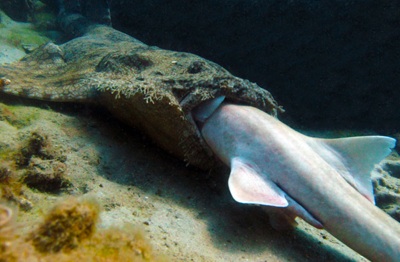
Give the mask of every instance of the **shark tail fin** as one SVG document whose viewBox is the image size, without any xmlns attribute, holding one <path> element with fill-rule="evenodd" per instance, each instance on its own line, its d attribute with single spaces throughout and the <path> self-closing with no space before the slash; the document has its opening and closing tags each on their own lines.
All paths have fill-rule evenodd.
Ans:
<svg viewBox="0 0 400 262">
<path fill-rule="evenodd" d="M 317 148 L 325 150 L 329 148 L 334 157 L 330 154 L 322 153 L 321 156 L 330 163 L 336 165 L 340 164 L 345 166 L 336 166 L 343 177 L 354 187 L 369 200 L 374 204 L 374 197 L 370 174 L 374 167 L 378 163 L 390 154 L 396 143 L 396 140 L 390 137 L 382 136 L 360 136 L 358 137 L 353 137 L 334 139 L 317 139 L 319 144 L 324 143 L 324 147 L 320 146 Z"/>
</svg>

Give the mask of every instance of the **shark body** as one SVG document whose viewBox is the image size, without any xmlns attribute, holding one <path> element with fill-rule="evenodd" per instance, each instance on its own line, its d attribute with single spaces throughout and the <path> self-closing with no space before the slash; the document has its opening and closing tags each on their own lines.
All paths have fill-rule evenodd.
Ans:
<svg viewBox="0 0 400 262">
<path fill-rule="evenodd" d="M 205 140 L 214 152 L 231 170 L 228 183 L 231 194 L 235 200 L 242 203 L 262 205 L 276 211 L 270 219 L 274 227 L 279 228 L 286 223 L 293 223 L 296 216 L 302 217 L 305 221 L 318 228 L 324 228 L 351 248 L 372 261 L 400 261 L 400 224 L 375 206 L 370 175 L 373 166 L 389 154 L 395 145 L 395 139 L 382 136 L 372 136 L 335 139 L 321 139 L 308 137 L 297 132 L 273 117 L 253 107 L 229 104 L 221 104 L 221 100 L 205 105 L 205 112 L 194 112 L 197 119 L 204 121 L 201 132 Z"/>
</svg>

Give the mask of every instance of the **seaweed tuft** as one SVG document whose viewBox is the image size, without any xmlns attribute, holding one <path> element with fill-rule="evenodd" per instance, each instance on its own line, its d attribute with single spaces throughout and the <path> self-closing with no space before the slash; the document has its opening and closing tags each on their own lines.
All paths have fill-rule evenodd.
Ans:
<svg viewBox="0 0 400 262">
<path fill-rule="evenodd" d="M 76 198 L 70 198 L 55 207 L 54 209 L 49 212 L 43 221 L 36 230 L 32 232 L 28 238 L 32 243 L 36 250 L 42 253 L 54 253 L 62 251 L 69 251 L 77 248 L 81 242 L 90 238 L 94 234 L 97 222 L 98 222 L 100 209 L 98 204 L 93 201 L 87 200 L 79 202 Z"/>
<path fill-rule="evenodd" d="M 21 167 L 27 166 L 33 156 L 37 156 L 43 159 L 51 159 L 52 157 L 49 151 L 51 147 L 50 141 L 48 139 L 47 135 L 39 131 L 33 131 L 28 138 L 22 145 L 19 153 L 16 157 L 16 163 Z"/>
<path fill-rule="evenodd" d="M 110 261 L 108 262 L 127 261 L 143 262 L 150 261 L 169 261 L 165 256 L 156 255 L 150 243 L 141 229 L 130 225 L 126 225 L 121 228 L 113 228 L 96 230 L 99 219 L 100 207 L 94 200 L 79 200 L 75 198 L 68 198 L 58 204 L 47 214 L 42 222 L 30 233 L 24 235 L 21 230 L 15 230 L 19 227 L 16 222 L 16 209 L 11 208 L 4 204 L 0 203 L 0 261 L 41 261 L 46 262 L 55 261 L 62 262 L 85 261 Z"/>
</svg>

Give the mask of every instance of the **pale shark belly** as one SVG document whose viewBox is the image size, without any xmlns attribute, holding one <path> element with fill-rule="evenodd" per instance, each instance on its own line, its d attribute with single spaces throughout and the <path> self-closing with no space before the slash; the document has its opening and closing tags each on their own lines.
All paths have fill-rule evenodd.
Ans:
<svg viewBox="0 0 400 262">
<path fill-rule="evenodd" d="M 373 204 L 373 197 L 369 181 L 365 176 L 357 178 L 356 170 L 348 166 L 348 159 L 356 158 L 364 152 L 354 152 L 356 144 L 358 150 L 363 151 L 363 146 L 358 146 L 361 141 L 376 147 L 376 152 L 369 156 L 370 161 L 379 161 L 389 153 L 394 144 L 394 140 L 387 137 L 363 137 L 343 140 L 354 148 L 344 149 L 342 140 L 324 140 L 307 137 L 295 131 L 274 118 L 255 108 L 228 104 L 222 104 L 205 123 L 201 133 L 212 149 L 224 163 L 231 167 L 229 185 L 232 195 L 238 202 L 282 207 L 293 205 L 296 215 L 300 215 L 313 225 L 318 225 L 318 220 L 331 233 L 359 253 L 374 261 L 397 261 L 400 257 L 400 225 Z M 358 169 L 362 171 L 372 168 L 374 163 L 368 163 L 365 168 L 360 164 Z"/>
</svg>

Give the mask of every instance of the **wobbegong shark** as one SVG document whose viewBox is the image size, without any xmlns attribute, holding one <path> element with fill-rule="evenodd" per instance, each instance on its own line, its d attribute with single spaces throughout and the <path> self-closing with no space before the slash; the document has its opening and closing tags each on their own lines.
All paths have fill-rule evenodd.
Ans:
<svg viewBox="0 0 400 262">
<path fill-rule="evenodd" d="M 202 135 L 221 161 L 231 168 L 228 184 L 233 198 L 238 202 L 273 207 L 270 222 L 275 228 L 280 229 L 295 224 L 294 219 L 298 216 L 317 228 L 323 228 L 360 254 L 373 261 L 400 261 L 400 224 L 374 205 L 374 197 L 370 174 L 375 164 L 378 163 L 390 153 L 396 142 L 394 138 L 383 136 L 367 136 L 330 139 L 324 139 L 308 137 L 292 129 L 275 118 L 254 107 L 223 103 L 224 98 L 220 97 L 204 104 L 194 112 L 202 127 Z"/>
<path fill-rule="evenodd" d="M 233 197 L 239 203 L 260 205 L 269 212 L 271 224 L 278 229 L 294 223 L 294 219 L 298 216 L 317 228 L 323 228 L 360 254 L 374 261 L 397 261 L 400 256 L 400 224 L 375 206 L 369 174 L 373 166 L 389 154 L 396 144 L 393 138 L 377 136 L 330 139 L 311 138 L 298 133 L 275 118 L 281 109 L 268 92 L 255 84 L 233 76 L 220 66 L 192 54 L 168 51 L 149 46 L 110 27 L 93 23 L 78 13 L 69 14 L 67 8 L 60 8 L 60 24 L 65 31 L 74 37 L 62 45 L 47 43 L 16 63 L 0 66 L 0 92 L 32 99 L 62 102 L 75 102 L 102 105 L 127 124 L 139 129 L 168 152 L 200 168 L 210 168 L 218 158 L 232 170 L 227 184 Z"/>
</svg>

